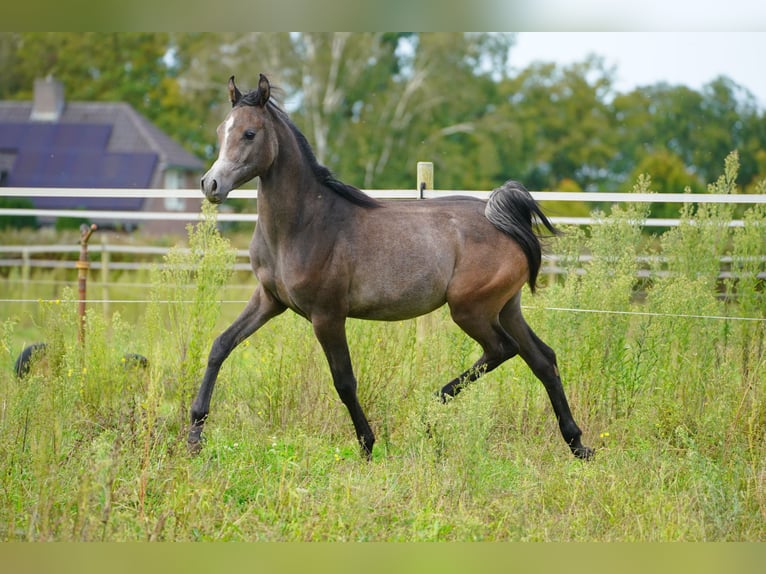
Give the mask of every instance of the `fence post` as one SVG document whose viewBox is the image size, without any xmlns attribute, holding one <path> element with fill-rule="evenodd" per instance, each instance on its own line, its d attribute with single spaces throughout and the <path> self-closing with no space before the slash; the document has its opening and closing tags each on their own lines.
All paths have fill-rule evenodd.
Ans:
<svg viewBox="0 0 766 574">
<path fill-rule="evenodd" d="M 109 290 L 108 286 L 109 276 L 110 254 L 108 247 L 106 234 L 101 234 L 101 275 L 102 291 L 103 311 L 105 316 L 108 316 L 109 312 Z"/>
<path fill-rule="evenodd" d="M 424 190 L 434 190 L 433 184 L 434 180 L 433 171 L 433 162 L 417 162 L 417 182 L 416 189 L 418 190 L 420 199 L 424 199 Z"/>
<path fill-rule="evenodd" d="M 30 261 L 30 253 L 28 249 L 24 248 L 21 250 L 22 258 L 22 271 L 21 273 L 22 283 L 25 289 L 30 279 L 31 266 Z"/>
<path fill-rule="evenodd" d="M 78 340 L 80 344 L 84 344 L 86 299 L 87 287 L 87 278 L 89 267 L 87 244 L 92 234 L 97 228 L 96 223 L 89 226 L 84 223 L 80 226 L 81 238 L 80 244 L 81 246 L 79 259 L 75 262 L 75 266 L 78 271 L 78 290 L 79 300 L 78 309 L 79 321 Z"/>
<path fill-rule="evenodd" d="M 424 199 L 424 191 L 429 190 L 433 190 L 433 162 L 417 162 L 417 169 L 416 188 L 418 191 L 420 199 Z M 421 344 L 432 327 L 433 321 L 432 313 L 416 318 L 416 339 L 418 344 Z"/>
<path fill-rule="evenodd" d="M 29 292 L 29 283 L 31 275 L 31 260 L 29 249 L 25 248 L 21 249 L 22 260 L 21 277 L 23 293 L 28 294 Z M 21 306 L 22 310 L 26 313 L 27 304 L 25 301 Z"/>
</svg>

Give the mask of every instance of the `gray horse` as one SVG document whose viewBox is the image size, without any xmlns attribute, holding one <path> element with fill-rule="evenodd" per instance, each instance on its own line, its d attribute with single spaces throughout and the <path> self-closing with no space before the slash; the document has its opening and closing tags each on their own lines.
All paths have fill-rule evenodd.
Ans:
<svg viewBox="0 0 766 574">
<path fill-rule="evenodd" d="M 257 89 L 243 95 L 230 77 L 228 88 L 232 109 L 217 130 L 220 147 L 219 157 L 201 180 L 201 188 L 210 203 L 222 203 L 230 191 L 259 176 L 258 220 L 248 252 L 258 285 L 240 316 L 213 343 L 200 389 L 192 407 L 188 444 L 191 452 L 198 452 L 215 382 L 222 363 L 237 345 L 288 308 L 309 320 L 324 351 L 338 395 L 348 409 L 364 456 L 370 458 L 375 437 L 357 397 L 357 384 L 349 354 L 345 328 L 346 317 L 377 320 L 402 320 L 426 314 L 447 303 L 455 323 L 482 346 L 483 353 L 475 364 L 440 390 L 442 400 L 455 396 L 463 386 L 519 354 L 545 386 L 566 443 L 576 457 L 587 459 L 594 452 L 581 443 L 581 431 L 573 419 L 561 382 L 554 352 L 537 337 L 522 317 L 519 292 L 527 281 L 533 291 L 541 262 L 541 245 L 533 230 L 533 221 L 555 231 L 527 190 L 512 180 L 492 192 L 488 201 L 463 197 L 425 200 L 380 202 L 334 178 L 329 170 L 318 163 L 305 137 L 270 97 L 271 86 L 262 74 Z"/>
</svg>

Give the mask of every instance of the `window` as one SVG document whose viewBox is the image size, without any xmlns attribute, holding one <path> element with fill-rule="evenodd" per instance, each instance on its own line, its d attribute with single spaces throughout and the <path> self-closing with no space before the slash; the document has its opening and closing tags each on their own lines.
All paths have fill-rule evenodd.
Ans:
<svg viewBox="0 0 766 574">
<path fill-rule="evenodd" d="M 164 185 L 165 189 L 173 190 L 174 189 L 181 189 L 183 179 L 181 171 L 169 169 L 165 171 L 164 178 Z M 183 211 L 185 208 L 185 200 L 182 198 L 168 197 L 164 199 L 165 209 L 169 211 Z"/>
</svg>

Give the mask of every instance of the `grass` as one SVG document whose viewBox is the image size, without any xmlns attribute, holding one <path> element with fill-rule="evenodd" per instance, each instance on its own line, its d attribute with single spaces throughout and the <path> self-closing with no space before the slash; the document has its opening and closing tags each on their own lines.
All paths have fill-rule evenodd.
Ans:
<svg viewBox="0 0 766 574">
<path fill-rule="evenodd" d="M 687 210 L 688 223 L 652 241 L 639 233 L 644 206 L 616 210 L 586 234 L 572 228 L 548 250 L 569 255 L 570 275 L 523 299 L 529 324 L 555 349 L 572 409 L 588 444 L 598 449 L 593 462 L 576 461 L 562 441 L 543 387 L 518 358 L 489 374 L 444 406 L 432 394 L 477 357 L 479 349 L 452 324 L 444 308 L 428 318 L 396 323 L 349 321 L 348 332 L 362 400 L 378 439 L 371 463 L 361 460 L 348 415 L 334 392 L 324 357 L 306 321 L 290 313 L 279 316 L 234 351 L 220 372 L 201 455 L 191 458 L 184 451 L 188 410 L 212 338 L 239 310 L 238 306 L 208 304 L 222 297 L 229 245 L 206 223 L 191 232 L 192 254 L 168 256 L 176 266 L 147 278 L 149 303 L 140 314 L 134 308 L 89 309 L 85 346 L 76 343 L 77 318 L 71 292 L 55 292 L 61 302 L 30 304 L 24 312 L 8 308 L 2 327 L 0 387 L 0 539 L 7 541 L 251 540 L 255 541 L 763 541 L 766 537 L 766 366 L 763 282 L 750 278 L 718 282 L 717 257 L 725 252 L 738 258 L 743 272 L 763 270 L 747 256 L 763 254 L 766 215 L 761 207 L 749 210 L 747 227 L 733 230 L 722 225 L 727 211 Z M 14 378 L 11 367 L 23 343 L 44 338 L 51 349 L 22 382 Z M 641 283 L 635 279 L 635 256 L 659 251 L 672 257 L 672 274 Z M 122 362 L 126 349 L 149 357 L 148 369 L 136 369 Z M 584 275 L 577 273 L 576 255 L 586 252 L 596 256 Z M 557 310 L 571 308 L 606 311 L 586 314 Z M 164 298 L 191 303 L 166 306 Z M 649 180 L 641 180 L 636 190 L 648 190 Z M 731 177 L 713 185 L 731 188 Z"/>
</svg>

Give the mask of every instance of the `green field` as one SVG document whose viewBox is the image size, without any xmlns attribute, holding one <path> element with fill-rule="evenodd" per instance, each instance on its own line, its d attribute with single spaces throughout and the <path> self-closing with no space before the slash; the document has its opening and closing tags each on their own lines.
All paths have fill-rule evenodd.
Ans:
<svg viewBox="0 0 766 574">
<path fill-rule="evenodd" d="M 213 338 L 239 311 L 242 304 L 219 304 L 220 299 L 247 298 L 220 288 L 232 280 L 230 248 L 207 219 L 191 235 L 192 255 L 171 253 L 167 270 L 146 274 L 141 285 L 110 296 L 148 300 L 144 305 L 89 306 L 84 346 L 78 343 L 74 296 L 43 284 L 25 290 L 23 297 L 45 300 L 23 305 L 3 303 L 0 385 L 0 539 L 7 541 L 245 540 L 250 541 L 766 541 L 766 308 L 762 258 L 766 244 L 765 207 L 748 208 L 745 227 L 730 229 L 731 206 L 687 207 L 682 225 L 654 238 L 642 234 L 643 205 L 617 209 L 587 231 L 572 228 L 547 244 L 547 251 L 563 254 L 567 276 L 543 279 L 539 293 L 523 297 L 528 322 L 557 353 L 565 387 L 585 443 L 598 449 L 592 462 L 575 461 L 561 438 L 544 389 L 518 357 L 489 374 L 444 406 L 433 393 L 477 358 L 479 348 L 452 324 L 445 308 L 423 319 L 397 323 L 348 322 L 349 338 L 363 403 L 378 438 L 371 463 L 361 459 L 347 412 L 335 394 L 325 361 L 308 322 L 290 313 L 278 317 L 233 352 L 220 374 L 200 456 L 190 458 L 184 449 L 188 412 Z M 13 374 L 13 362 L 23 346 L 35 340 L 46 340 L 50 349 L 21 382 Z M 126 352 L 142 353 L 150 360 L 148 369 L 133 368 L 122 359 Z M 734 278 L 718 279 L 721 255 L 731 255 Z M 734 181 L 724 176 L 710 191 L 724 193 Z M 594 256 L 582 274 L 576 258 L 582 253 Z M 636 257 L 658 254 L 668 259 L 637 262 Z M 651 270 L 650 279 L 636 279 L 638 270 Z M 21 297 L 10 282 L 5 297 Z"/>
</svg>

